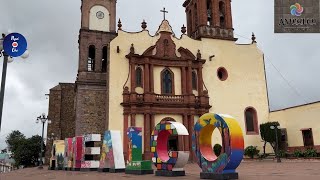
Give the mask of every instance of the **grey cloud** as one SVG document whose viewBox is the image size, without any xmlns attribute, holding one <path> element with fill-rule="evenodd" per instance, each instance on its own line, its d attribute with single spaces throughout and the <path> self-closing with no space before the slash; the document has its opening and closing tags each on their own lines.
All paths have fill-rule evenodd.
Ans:
<svg viewBox="0 0 320 180">
<path fill-rule="evenodd" d="M 80 25 L 80 0 L 29 0 L 25 1 L 19 0 L 0 0 L 0 15 L 1 19 L 0 32 L 5 32 L 9 29 L 22 33 L 28 38 L 30 57 L 25 61 L 19 58 L 8 66 L 7 82 L 2 125 L 0 136 L 0 148 L 5 147 L 4 140 L 6 134 L 13 130 L 18 129 L 28 136 L 41 132 L 41 126 L 34 123 L 37 116 L 43 112 L 47 113 L 48 103 L 44 95 L 59 82 L 74 82 L 77 73 L 78 59 L 78 36 Z M 235 32 L 240 42 L 250 42 L 251 33 L 255 32 L 259 46 L 266 55 L 266 66 L 268 82 L 270 103 L 272 110 L 305 103 L 320 100 L 320 86 L 315 77 L 319 77 L 320 73 L 318 69 L 320 64 L 318 60 L 320 55 L 319 46 L 320 34 L 273 34 L 273 1 L 264 1 L 242 0 L 240 1 L 232 1 L 233 21 Z M 118 0 L 117 7 L 117 21 L 120 17 L 125 31 L 141 31 L 141 20 L 145 19 L 151 34 L 154 34 L 163 18 L 163 14 L 159 11 L 165 6 L 169 12 L 166 16 L 177 36 L 180 36 L 180 27 L 187 22 L 182 4 L 185 0 Z M 300 96 L 292 89 L 273 67 L 271 62 L 297 90 Z"/>
</svg>

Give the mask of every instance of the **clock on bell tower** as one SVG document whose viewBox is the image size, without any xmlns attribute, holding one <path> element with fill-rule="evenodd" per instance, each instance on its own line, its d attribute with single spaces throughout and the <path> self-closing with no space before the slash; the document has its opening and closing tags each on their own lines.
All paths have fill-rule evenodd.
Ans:
<svg viewBox="0 0 320 180">
<path fill-rule="evenodd" d="M 82 15 L 82 19 L 81 24 L 82 28 L 107 32 L 115 32 L 116 18 L 116 0 L 82 0 L 82 5 L 81 9 Z"/>
</svg>

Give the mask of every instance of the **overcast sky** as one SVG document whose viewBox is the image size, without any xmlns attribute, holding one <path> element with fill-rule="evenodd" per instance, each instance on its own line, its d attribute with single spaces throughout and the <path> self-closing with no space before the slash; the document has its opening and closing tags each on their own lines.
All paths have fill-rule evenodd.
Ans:
<svg viewBox="0 0 320 180">
<path fill-rule="evenodd" d="M 19 32 L 27 38 L 30 57 L 26 60 L 18 58 L 8 66 L 2 124 L 0 135 L 0 149 L 5 147 L 4 141 L 7 134 L 14 130 L 19 130 L 28 136 L 41 133 L 41 125 L 35 123 L 36 117 L 44 112 L 48 113 L 48 100 L 45 96 L 49 90 L 60 82 L 74 82 L 77 74 L 78 56 L 78 36 L 80 25 L 80 0 L 0 0 L 0 32 Z M 266 67 L 268 82 L 270 105 L 273 110 L 320 100 L 320 84 L 318 79 L 320 75 L 320 47 L 320 34 L 274 34 L 273 24 L 274 0 L 232 0 L 233 22 L 235 33 L 239 43 L 250 43 L 251 33 L 255 32 L 257 39 L 258 45 L 265 54 Z M 184 0 L 118 0 L 117 7 L 117 19 L 121 18 L 123 29 L 127 31 L 141 31 L 141 21 L 145 19 L 152 34 L 156 31 L 163 17 L 159 10 L 165 7 L 169 11 L 167 18 L 175 31 L 176 35 L 180 35 L 180 29 L 186 20 L 183 5 Z M 0 67 L 2 73 L 2 57 Z"/>
</svg>

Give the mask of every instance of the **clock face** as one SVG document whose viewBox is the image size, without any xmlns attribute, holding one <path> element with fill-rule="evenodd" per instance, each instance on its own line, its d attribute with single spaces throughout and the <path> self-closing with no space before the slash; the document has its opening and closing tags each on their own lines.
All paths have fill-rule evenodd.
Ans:
<svg viewBox="0 0 320 180">
<path fill-rule="evenodd" d="M 104 17 L 104 13 L 102 11 L 98 11 L 96 14 L 96 17 L 99 19 L 103 19 Z"/>
</svg>

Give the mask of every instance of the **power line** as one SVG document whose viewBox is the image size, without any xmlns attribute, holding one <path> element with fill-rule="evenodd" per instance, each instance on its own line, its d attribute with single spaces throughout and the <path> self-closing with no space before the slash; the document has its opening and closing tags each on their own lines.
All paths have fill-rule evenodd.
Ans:
<svg viewBox="0 0 320 180">
<path fill-rule="evenodd" d="M 271 58 L 269 58 L 263 53 L 265 58 L 280 75 L 282 78 L 287 84 L 294 92 L 297 96 L 298 95 L 306 104 L 307 102 L 304 98 L 294 86 L 292 85 L 291 84 L 280 71 L 276 66 L 272 63 Z M 247 39 L 251 41 L 251 39 L 241 35 L 235 33 L 235 35 L 236 35 L 243 38 Z M 263 52 L 263 50 L 261 49 L 264 49 L 257 44 L 257 47 Z"/>
</svg>

